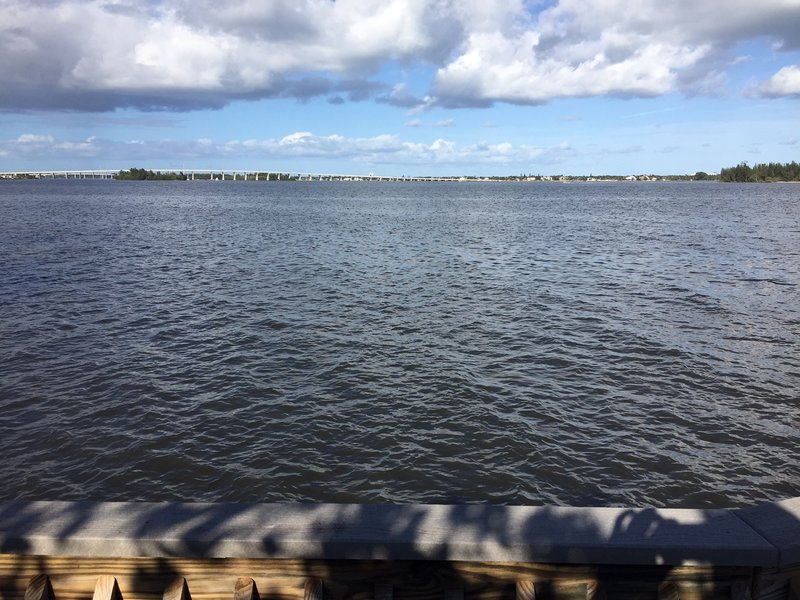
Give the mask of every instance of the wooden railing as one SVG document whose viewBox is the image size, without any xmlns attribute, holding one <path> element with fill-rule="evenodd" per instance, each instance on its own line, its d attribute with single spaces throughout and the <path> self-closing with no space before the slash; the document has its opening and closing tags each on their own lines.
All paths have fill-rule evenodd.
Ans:
<svg viewBox="0 0 800 600">
<path fill-rule="evenodd" d="M 423 600 L 649 599 L 668 600 L 689 599 L 776 600 L 800 599 L 800 498 L 739 510 L 679 510 L 545 507 L 293 504 L 275 505 L 30 502 L 0 504 L 0 600 Z"/>
</svg>

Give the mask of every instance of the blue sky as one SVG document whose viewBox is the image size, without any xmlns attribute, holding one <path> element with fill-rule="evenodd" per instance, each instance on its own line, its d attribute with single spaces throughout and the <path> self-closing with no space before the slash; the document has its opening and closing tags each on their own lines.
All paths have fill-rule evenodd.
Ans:
<svg viewBox="0 0 800 600">
<path fill-rule="evenodd" d="M 401 174 L 614 174 L 714 172 L 737 163 L 800 160 L 800 0 L 674 0 L 562 0 L 546 2 L 505 0 L 233 0 L 223 3 L 206 0 L 38 0 L 0 0 L 0 61 L 5 83 L 0 92 L 0 170 L 159 167 Z"/>
</svg>

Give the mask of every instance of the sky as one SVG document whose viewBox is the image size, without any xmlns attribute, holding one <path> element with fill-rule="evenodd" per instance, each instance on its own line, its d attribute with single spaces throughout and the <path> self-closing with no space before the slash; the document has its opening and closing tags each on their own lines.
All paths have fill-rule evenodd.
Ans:
<svg viewBox="0 0 800 600">
<path fill-rule="evenodd" d="M 396 175 L 637 174 L 685 174 L 747 163 L 800 161 L 800 0 L 231 0 L 0 0 L 0 171 L 62 169 L 183 168 Z"/>
</svg>

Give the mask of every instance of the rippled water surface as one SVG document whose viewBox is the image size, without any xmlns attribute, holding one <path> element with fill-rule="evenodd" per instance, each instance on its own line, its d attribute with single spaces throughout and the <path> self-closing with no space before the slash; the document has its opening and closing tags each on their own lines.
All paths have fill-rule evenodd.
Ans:
<svg viewBox="0 0 800 600">
<path fill-rule="evenodd" d="M 0 183 L 0 481 L 0 498 L 143 500 L 475 502 L 630 505 L 731 506 L 800 494 L 800 186 L 712 184 L 501 184 L 32 181 Z"/>
</svg>

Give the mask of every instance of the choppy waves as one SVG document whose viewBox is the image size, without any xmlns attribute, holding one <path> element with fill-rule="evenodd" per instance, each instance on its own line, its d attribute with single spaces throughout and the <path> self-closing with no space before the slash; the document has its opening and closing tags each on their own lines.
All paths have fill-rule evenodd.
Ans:
<svg viewBox="0 0 800 600">
<path fill-rule="evenodd" d="M 727 506 L 800 494 L 796 449 L 800 443 L 800 190 L 791 186 L 662 185 L 298 184 L 69 182 L 7 183 L 0 190 L 0 309 L 0 416 L 3 498 L 149 500 L 462 502 Z"/>
</svg>

